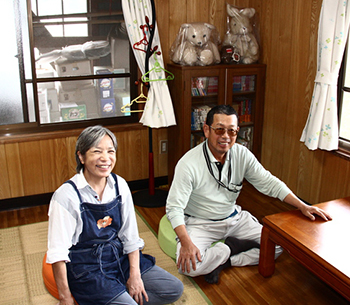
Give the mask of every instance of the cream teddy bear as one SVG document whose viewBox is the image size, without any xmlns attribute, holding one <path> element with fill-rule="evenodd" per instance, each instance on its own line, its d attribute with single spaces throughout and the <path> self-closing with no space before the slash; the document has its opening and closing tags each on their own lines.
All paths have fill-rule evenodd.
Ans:
<svg viewBox="0 0 350 305">
<path fill-rule="evenodd" d="M 257 61 L 259 57 L 259 46 L 255 36 L 253 32 L 253 27 L 249 19 L 254 16 L 255 12 L 255 8 L 249 8 L 239 9 L 227 3 L 227 13 L 229 17 L 229 29 L 224 38 L 223 46 L 231 46 L 236 49 L 240 56 L 240 62 L 245 64 L 249 64 L 253 63 Z"/>
<path fill-rule="evenodd" d="M 215 26 L 208 23 L 187 23 L 181 25 L 178 35 L 172 45 L 170 52 L 170 57 L 173 62 L 183 65 L 190 65 L 188 66 L 198 65 L 205 66 L 220 63 L 220 54 L 218 50 L 218 45 L 220 42 L 220 38 Z"/>
</svg>

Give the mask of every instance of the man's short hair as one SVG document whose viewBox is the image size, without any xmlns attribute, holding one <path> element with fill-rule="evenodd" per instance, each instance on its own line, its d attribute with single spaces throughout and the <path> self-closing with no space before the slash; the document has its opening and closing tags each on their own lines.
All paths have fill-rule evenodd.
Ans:
<svg viewBox="0 0 350 305">
<path fill-rule="evenodd" d="M 208 112 L 206 120 L 206 124 L 210 126 L 212 125 L 215 113 L 216 114 L 235 115 L 236 115 L 237 119 L 237 122 L 239 122 L 239 118 L 237 113 L 235 109 L 232 106 L 224 104 L 222 105 L 218 105 L 214 107 Z"/>
</svg>

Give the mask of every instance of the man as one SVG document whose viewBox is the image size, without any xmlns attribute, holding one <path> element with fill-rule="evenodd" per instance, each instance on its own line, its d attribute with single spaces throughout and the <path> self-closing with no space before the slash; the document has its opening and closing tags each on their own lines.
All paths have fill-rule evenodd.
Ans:
<svg viewBox="0 0 350 305">
<path fill-rule="evenodd" d="M 225 268 L 233 266 L 257 265 L 259 260 L 259 249 L 262 225 L 249 213 L 241 209 L 236 203 L 244 179 L 251 183 L 256 189 L 265 194 L 279 199 L 297 208 L 307 217 L 314 221 L 316 214 L 326 221 L 331 219 L 330 215 L 319 208 L 307 205 L 297 198 L 285 184 L 266 170 L 262 166 L 251 152 L 244 146 L 235 144 L 239 130 L 237 112 L 229 105 L 219 105 L 211 109 L 207 116 L 206 123 L 203 128 L 206 141 L 192 149 L 181 158 L 176 166 L 174 177 L 167 200 L 166 213 L 178 237 L 177 254 L 177 264 L 179 272 L 191 276 L 205 275 L 206 282 L 213 283 L 218 282 L 220 272 Z M 276 258 L 282 253 L 282 249 L 277 245 L 276 250 Z M 224 239 L 224 243 L 211 244 Z"/>
</svg>

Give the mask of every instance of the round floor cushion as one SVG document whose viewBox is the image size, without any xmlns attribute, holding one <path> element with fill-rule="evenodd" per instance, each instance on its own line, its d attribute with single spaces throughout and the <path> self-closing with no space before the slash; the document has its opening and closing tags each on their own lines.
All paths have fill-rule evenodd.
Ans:
<svg viewBox="0 0 350 305">
<path fill-rule="evenodd" d="M 53 273 L 52 266 L 51 264 L 46 263 L 46 258 L 47 254 L 45 253 L 42 264 L 42 274 L 45 286 L 50 294 L 57 299 L 59 299 L 59 296 L 56 284 Z"/>
<path fill-rule="evenodd" d="M 174 259 L 176 259 L 176 249 L 177 247 L 176 234 L 172 227 L 170 222 L 167 218 L 165 214 L 160 221 L 159 225 L 158 236 L 158 241 L 161 248 L 167 255 Z"/>
</svg>

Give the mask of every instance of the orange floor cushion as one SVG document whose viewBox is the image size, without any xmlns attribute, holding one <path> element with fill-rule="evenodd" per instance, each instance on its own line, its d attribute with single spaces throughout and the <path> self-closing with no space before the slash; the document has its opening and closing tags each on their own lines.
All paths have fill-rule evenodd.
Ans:
<svg viewBox="0 0 350 305">
<path fill-rule="evenodd" d="M 50 294 L 57 299 L 59 299 L 59 296 L 56 284 L 53 273 L 52 266 L 51 264 L 46 263 L 46 258 L 47 254 L 45 253 L 42 264 L 42 274 L 45 286 Z"/>
</svg>

